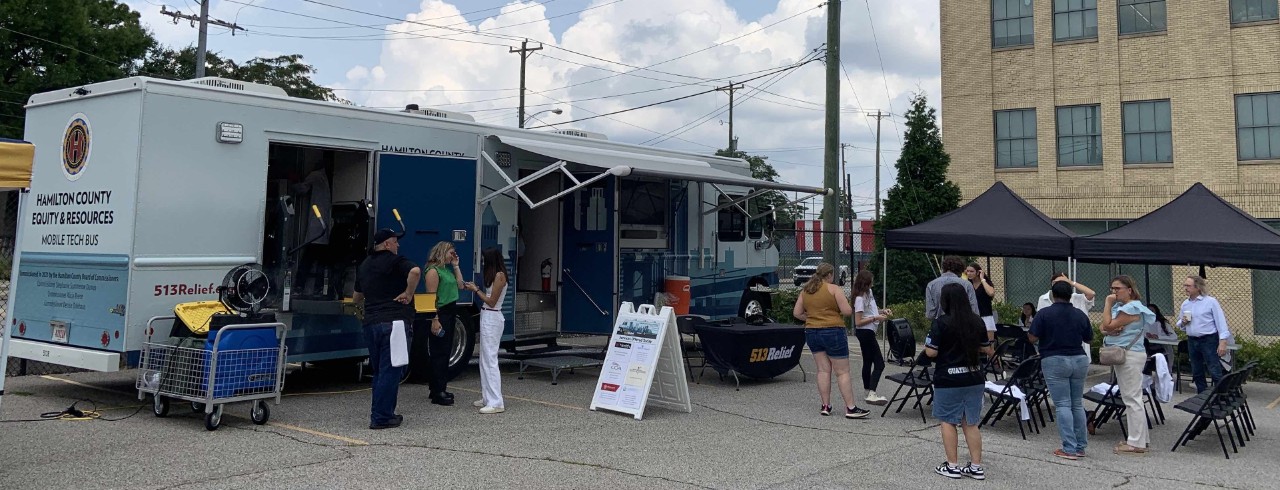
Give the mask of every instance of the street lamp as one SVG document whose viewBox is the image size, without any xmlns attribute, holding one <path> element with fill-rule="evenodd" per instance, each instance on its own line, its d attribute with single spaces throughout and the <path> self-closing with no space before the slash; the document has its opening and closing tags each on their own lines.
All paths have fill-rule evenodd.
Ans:
<svg viewBox="0 0 1280 490">
<path fill-rule="evenodd" d="M 522 123 L 520 127 L 523 128 L 527 125 L 528 121 L 532 120 L 538 115 L 546 112 L 550 112 L 554 114 L 559 115 L 563 113 L 563 109 L 556 108 L 554 109 L 542 110 L 531 115 L 526 118 Z"/>
</svg>

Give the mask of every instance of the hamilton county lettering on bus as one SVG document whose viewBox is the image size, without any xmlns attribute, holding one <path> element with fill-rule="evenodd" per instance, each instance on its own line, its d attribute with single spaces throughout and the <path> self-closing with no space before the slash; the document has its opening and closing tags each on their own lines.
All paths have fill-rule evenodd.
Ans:
<svg viewBox="0 0 1280 490">
<path fill-rule="evenodd" d="M 43 193 L 35 195 L 35 204 L 37 208 L 32 214 L 31 225 L 112 225 L 115 221 L 114 210 L 81 209 L 61 211 L 43 211 L 38 209 L 44 207 L 75 206 L 109 206 L 111 202 L 112 190 Z M 41 245 L 50 246 L 97 246 L 99 242 L 98 234 L 53 233 L 41 235 Z"/>
</svg>

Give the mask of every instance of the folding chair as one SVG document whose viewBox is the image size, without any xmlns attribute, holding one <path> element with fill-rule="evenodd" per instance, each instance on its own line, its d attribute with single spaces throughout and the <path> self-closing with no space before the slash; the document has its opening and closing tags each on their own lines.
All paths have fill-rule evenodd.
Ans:
<svg viewBox="0 0 1280 490">
<path fill-rule="evenodd" d="M 1173 358 L 1174 380 L 1176 389 L 1178 393 L 1182 393 L 1182 381 L 1184 378 L 1184 374 L 1182 370 L 1182 364 L 1190 362 L 1188 340 L 1184 339 L 1179 341 L 1175 349 Z M 1192 381 L 1190 374 L 1186 376 L 1187 381 Z"/>
<path fill-rule="evenodd" d="M 1040 356 L 1034 356 L 1023 361 L 1006 380 L 993 382 L 999 386 L 998 390 L 987 388 L 985 392 L 991 400 L 991 405 L 980 424 L 994 427 L 997 422 L 1012 412 L 1019 425 L 1020 433 L 1025 441 L 1027 432 L 1023 426 L 1024 421 L 1020 417 L 1020 402 L 1026 401 L 1032 417 L 1025 423 L 1038 434 L 1040 429 L 1035 423 L 1035 419 L 1039 406 L 1034 397 L 1039 396 L 1034 378 L 1040 375 Z M 1018 388 L 1024 395 L 1022 400 L 1015 397 L 1013 393 L 1013 387 Z"/>
<path fill-rule="evenodd" d="M 1109 383 L 1114 387 L 1105 394 L 1089 391 L 1084 394 L 1084 399 L 1096 404 L 1093 414 L 1092 423 L 1095 431 L 1113 419 L 1118 420 L 1124 437 L 1127 439 L 1127 428 L 1125 424 L 1125 415 L 1127 408 L 1120 394 L 1115 369 L 1112 368 Z"/>
<path fill-rule="evenodd" d="M 923 407 L 926 403 L 923 398 L 928 395 L 931 403 L 933 391 L 931 373 L 928 365 L 918 364 L 917 359 L 912 359 L 907 371 L 884 376 L 886 380 L 899 384 L 880 416 L 884 417 L 896 401 L 900 403 L 895 413 L 900 413 L 904 408 L 908 400 L 915 400 L 913 408 L 918 409 L 923 422 L 927 423 Z M 899 397 L 905 387 L 908 393 Z"/>
<path fill-rule="evenodd" d="M 1240 416 L 1239 411 L 1242 405 L 1241 398 L 1231 394 L 1241 388 L 1246 371 L 1238 371 L 1225 375 L 1222 379 L 1212 390 L 1190 398 L 1176 405 L 1175 408 L 1193 414 L 1192 418 L 1175 443 L 1171 451 L 1175 451 L 1180 446 L 1184 446 L 1192 439 L 1207 427 L 1208 423 L 1212 423 L 1218 438 L 1225 457 L 1230 459 L 1223 436 L 1223 430 L 1225 426 L 1227 438 L 1231 443 L 1233 452 L 1238 452 L 1236 437 L 1231 430 L 1233 426 L 1241 437 L 1240 446 L 1244 444 L 1243 435 L 1240 431 Z"/>
<path fill-rule="evenodd" d="M 1006 363 L 1004 358 L 1008 351 L 1016 340 L 1014 339 L 1006 339 L 998 343 L 994 350 L 994 355 L 986 359 L 983 364 L 982 368 L 984 375 L 992 375 L 996 381 L 1004 378 Z"/>
<path fill-rule="evenodd" d="M 698 340 L 696 329 L 693 326 L 699 322 L 706 322 L 703 317 L 695 315 L 678 315 L 677 322 L 678 331 L 681 336 L 682 356 L 690 379 L 693 378 L 691 358 L 696 358 L 701 360 L 699 377 L 695 382 L 700 383 L 701 376 L 705 371 L 707 364 L 705 353 L 701 344 Z"/>
</svg>

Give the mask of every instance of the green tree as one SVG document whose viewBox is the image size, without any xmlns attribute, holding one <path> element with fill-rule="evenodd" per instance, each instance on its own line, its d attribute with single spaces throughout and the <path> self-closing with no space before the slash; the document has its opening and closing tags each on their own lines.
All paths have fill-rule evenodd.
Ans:
<svg viewBox="0 0 1280 490">
<path fill-rule="evenodd" d="M 285 55 L 269 58 L 254 58 L 241 64 L 212 52 L 206 52 L 206 76 L 219 77 L 280 87 L 293 97 L 327 101 L 341 101 L 332 90 L 315 83 L 310 77 L 316 72 L 314 67 L 303 62 L 303 58 L 300 54 Z M 151 50 L 138 70 L 139 74 L 182 80 L 195 78 L 196 48 L 190 46 L 179 50 L 163 47 L 157 47 Z"/>
<path fill-rule="evenodd" d="M 125 5 L 112 0 L 0 0 L 0 69 L 0 137 L 21 138 L 24 132 L 25 104 L 32 94 L 125 77 L 155 44 L 155 39 L 141 26 L 138 14 Z"/>
<path fill-rule="evenodd" d="M 924 222 L 958 208 L 961 195 L 958 186 L 946 179 L 951 157 L 945 152 L 937 124 L 936 110 L 927 105 L 927 98 L 922 93 L 914 96 L 906 116 L 906 131 L 900 156 L 895 165 L 897 178 L 883 203 L 883 214 L 876 226 L 876 255 L 880 254 L 884 247 L 883 232 Z M 890 250 L 888 254 L 888 273 L 881 271 L 881 260 L 872 261 L 871 269 L 886 290 L 888 304 L 921 299 L 926 284 L 937 275 L 927 255 L 919 252 Z"/>
<path fill-rule="evenodd" d="M 771 191 L 752 200 L 750 210 L 754 212 L 765 207 L 769 207 L 775 210 L 776 222 L 776 229 L 793 229 L 795 221 L 801 218 L 806 207 L 798 204 L 789 204 L 790 200 L 780 191 Z M 722 149 L 715 152 L 717 156 L 743 159 L 747 161 L 754 179 L 772 182 L 776 182 L 780 174 L 767 161 L 767 156 L 751 155 L 739 150 L 730 151 Z"/>
</svg>

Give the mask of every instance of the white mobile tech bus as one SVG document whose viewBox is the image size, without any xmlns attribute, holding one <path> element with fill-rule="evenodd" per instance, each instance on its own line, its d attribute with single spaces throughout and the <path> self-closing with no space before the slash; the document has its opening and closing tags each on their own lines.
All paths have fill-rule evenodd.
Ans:
<svg viewBox="0 0 1280 490">
<path fill-rule="evenodd" d="M 404 217 L 401 253 L 422 266 L 437 241 L 454 240 L 466 279 L 478 281 L 480 250 L 499 247 L 513 275 L 506 302 L 506 346 L 553 344 L 558 333 L 608 333 L 619 302 L 650 303 L 668 275 L 691 278 L 691 313 L 722 317 L 735 315 L 740 292 L 749 277 L 763 274 L 776 284 L 777 251 L 768 240 L 768 211 L 747 216 L 747 200 L 771 189 L 822 195 L 823 189 L 754 180 L 745 161 L 610 142 L 600 135 L 576 131 L 535 131 L 479 124 L 467 115 L 431 110 L 386 111 L 288 97 L 280 88 L 215 78 L 177 82 L 143 78 L 129 78 L 35 95 L 28 102 L 25 137 L 37 147 L 31 186 L 21 197 L 11 305 L 12 356 L 103 372 L 135 366 L 151 316 L 171 315 L 177 303 L 214 300 L 228 269 L 255 262 L 272 278 L 266 304 L 290 328 L 287 343 L 290 363 L 359 358 L 367 355 L 358 318 L 348 309 L 356 266 L 365 257 L 373 229 L 402 229 L 392 210 Z M 471 356 L 476 326 L 472 315 L 450 328 L 454 374 Z M 307 211 L 318 207 L 328 231 Z"/>
</svg>

